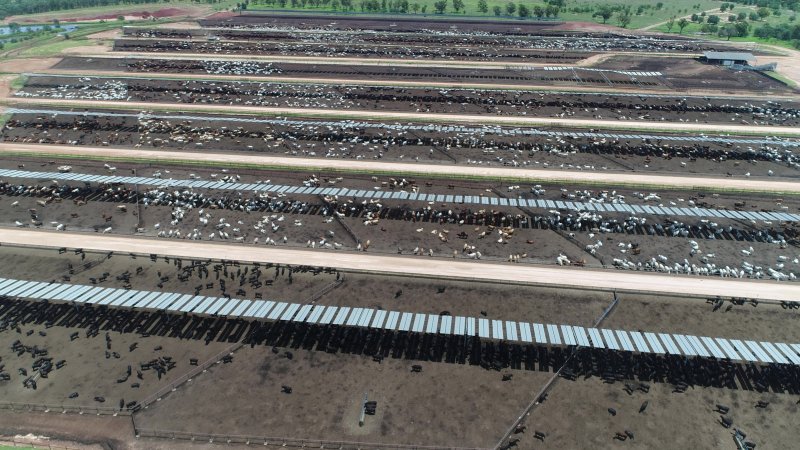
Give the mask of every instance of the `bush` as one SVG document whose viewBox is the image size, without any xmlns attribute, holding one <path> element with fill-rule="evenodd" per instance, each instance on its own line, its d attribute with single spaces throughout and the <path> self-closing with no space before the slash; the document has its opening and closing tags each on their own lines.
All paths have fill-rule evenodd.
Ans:
<svg viewBox="0 0 800 450">
<path fill-rule="evenodd" d="M 716 33 L 719 29 L 718 25 L 714 24 L 710 24 L 708 23 L 701 26 L 701 32 L 706 33 Z"/>
</svg>

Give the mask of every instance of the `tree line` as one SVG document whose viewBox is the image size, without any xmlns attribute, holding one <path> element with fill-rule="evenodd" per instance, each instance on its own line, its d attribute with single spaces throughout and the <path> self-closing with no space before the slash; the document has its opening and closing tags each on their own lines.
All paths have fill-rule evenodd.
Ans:
<svg viewBox="0 0 800 450">
<path fill-rule="evenodd" d="M 0 19 L 14 15 L 44 13 L 54 11 L 66 10 L 90 7 L 97 7 L 121 5 L 134 5 L 146 3 L 152 3 L 158 0 L 0 0 Z M 201 0 L 205 3 L 217 3 L 221 0 Z M 163 0 L 166 4 L 169 0 Z"/>
<path fill-rule="evenodd" d="M 246 0 L 240 7 L 246 8 L 248 3 L 254 5 L 261 5 L 284 8 L 328 8 L 344 11 L 357 11 L 375 13 L 420 13 L 424 14 L 429 13 L 439 14 L 454 13 L 459 14 L 466 13 L 466 6 L 464 0 L 436 0 L 432 5 L 432 10 L 428 11 L 428 5 L 408 0 L 267 0 Z M 554 18 L 558 17 L 566 0 L 548 0 L 544 6 L 535 5 L 531 7 L 523 3 L 507 2 L 500 5 L 494 5 L 491 10 L 495 16 L 517 16 L 521 18 Z M 477 12 L 487 14 L 491 11 L 487 0 L 477 0 Z"/>
</svg>

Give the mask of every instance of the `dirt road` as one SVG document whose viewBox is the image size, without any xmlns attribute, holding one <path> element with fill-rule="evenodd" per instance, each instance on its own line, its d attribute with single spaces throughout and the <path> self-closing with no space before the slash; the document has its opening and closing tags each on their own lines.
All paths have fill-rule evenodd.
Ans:
<svg viewBox="0 0 800 450">
<path fill-rule="evenodd" d="M 693 132 L 715 134 L 744 134 L 770 136 L 800 136 L 800 128 L 787 126 L 724 125 L 718 124 L 633 121 L 629 120 L 620 121 L 589 119 L 572 119 L 541 117 L 499 116 L 423 113 L 391 112 L 382 111 L 377 114 L 373 111 L 340 110 L 305 108 L 260 107 L 195 104 L 170 104 L 141 102 L 75 100 L 25 98 L 5 98 L 5 104 L 23 107 L 45 106 L 56 107 L 97 108 L 101 103 L 104 107 L 118 109 L 136 109 L 154 111 L 187 111 L 234 114 L 298 115 L 306 117 L 331 118 L 340 119 L 344 118 L 370 120 L 432 122 L 505 125 L 516 126 L 541 126 L 579 128 L 592 128 L 657 132 Z"/>
<path fill-rule="evenodd" d="M 532 182 L 568 183 L 581 185 L 632 186 L 683 189 L 707 189 L 796 194 L 800 193 L 800 183 L 792 181 L 782 181 L 754 178 L 719 178 L 696 176 L 679 176 L 627 173 L 550 170 L 538 169 L 472 166 L 437 165 L 350 160 L 277 157 L 257 155 L 198 152 L 177 152 L 136 149 L 120 149 L 104 147 L 82 147 L 32 144 L 0 143 L 0 155 L 28 154 L 59 155 L 70 157 L 87 157 L 96 159 L 143 160 L 154 163 L 175 163 L 185 162 L 230 165 L 234 167 L 243 165 L 311 170 L 329 170 L 401 174 L 487 178 L 510 178 Z"/>
<path fill-rule="evenodd" d="M 184 258 L 213 259 L 223 258 L 238 261 L 331 267 L 352 271 L 424 277 L 522 283 L 549 286 L 567 286 L 574 289 L 595 289 L 669 294 L 678 296 L 739 297 L 796 302 L 800 300 L 800 284 L 769 281 L 737 280 L 679 275 L 675 276 L 559 267 L 535 267 L 512 264 L 497 264 L 468 261 L 451 261 L 424 257 L 378 256 L 367 253 L 347 253 L 330 251 L 297 250 L 216 243 L 194 242 L 89 234 L 13 229 L 5 229 L 0 232 L 0 245 L 14 244 L 27 246 L 60 248 L 64 247 L 124 253 L 154 254 Z"/>
</svg>

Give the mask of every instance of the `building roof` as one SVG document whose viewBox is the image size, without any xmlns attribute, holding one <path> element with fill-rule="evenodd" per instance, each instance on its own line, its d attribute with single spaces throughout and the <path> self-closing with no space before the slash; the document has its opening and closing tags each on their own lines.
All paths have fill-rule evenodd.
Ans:
<svg viewBox="0 0 800 450">
<path fill-rule="evenodd" d="M 711 60 L 738 60 L 751 61 L 755 60 L 754 54 L 743 52 L 727 52 L 705 51 L 704 54 L 705 58 Z"/>
</svg>

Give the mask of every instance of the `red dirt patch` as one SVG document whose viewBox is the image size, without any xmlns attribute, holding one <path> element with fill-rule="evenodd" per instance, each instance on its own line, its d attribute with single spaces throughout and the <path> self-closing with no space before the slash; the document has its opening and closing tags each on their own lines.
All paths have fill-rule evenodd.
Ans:
<svg viewBox="0 0 800 450">
<path fill-rule="evenodd" d="M 165 8 L 154 11 L 156 12 L 142 11 L 135 11 L 122 13 L 126 19 L 139 19 L 158 18 L 171 17 L 183 15 L 187 15 L 191 12 L 187 9 L 175 8 Z M 61 20 L 64 22 L 93 21 L 98 20 L 114 20 L 121 14 L 105 14 L 91 17 L 76 18 L 72 18 Z"/>
</svg>

